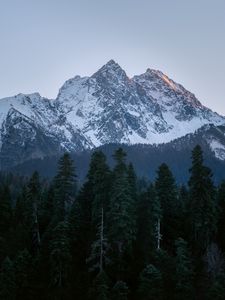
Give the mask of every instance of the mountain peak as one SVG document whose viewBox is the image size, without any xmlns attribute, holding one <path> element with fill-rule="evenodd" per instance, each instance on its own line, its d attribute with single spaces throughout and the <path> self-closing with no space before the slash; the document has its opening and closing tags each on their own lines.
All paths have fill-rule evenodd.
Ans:
<svg viewBox="0 0 225 300">
<path fill-rule="evenodd" d="M 95 73 L 93 75 L 95 78 L 100 76 L 103 77 L 110 79 L 111 78 L 112 80 L 112 77 L 116 77 L 125 80 L 123 79 L 127 79 L 127 77 L 126 72 L 122 69 L 118 63 L 117 63 L 112 59 L 111 59 L 104 65 Z"/>
</svg>

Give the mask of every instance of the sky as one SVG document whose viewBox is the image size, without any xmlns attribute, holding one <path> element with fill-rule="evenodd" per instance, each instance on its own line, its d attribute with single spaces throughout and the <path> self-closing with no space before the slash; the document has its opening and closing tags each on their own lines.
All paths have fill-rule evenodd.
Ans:
<svg viewBox="0 0 225 300">
<path fill-rule="evenodd" d="M 39 92 L 43 97 L 56 98 L 59 89 L 66 80 L 77 75 L 85 76 L 92 74 L 108 61 L 112 59 L 119 63 L 129 76 L 144 73 L 149 68 L 160 70 L 195 94 L 202 103 L 221 114 L 225 115 L 225 0 L 60 0 L 0 0 L 0 98 L 14 95 L 20 93 L 28 93 Z"/>
</svg>

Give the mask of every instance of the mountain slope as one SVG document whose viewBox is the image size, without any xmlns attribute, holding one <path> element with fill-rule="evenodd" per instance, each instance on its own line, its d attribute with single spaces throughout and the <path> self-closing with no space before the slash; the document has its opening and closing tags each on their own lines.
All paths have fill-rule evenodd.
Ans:
<svg viewBox="0 0 225 300">
<path fill-rule="evenodd" d="M 108 144 L 98 147 L 97 150 L 101 150 L 106 154 L 108 162 L 112 168 L 114 162 L 112 157 L 114 152 L 118 147 L 122 147 L 127 152 L 127 161 L 132 162 L 139 177 L 143 176 L 148 179 L 152 180 L 155 178 L 156 172 L 160 164 L 167 163 L 171 169 L 178 183 L 187 183 L 189 176 L 189 169 L 191 165 L 191 153 L 193 149 L 197 144 L 201 145 L 204 152 L 205 164 L 211 168 L 214 174 L 214 180 L 218 183 L 225 179 L 225 162 L 224 158 L 225 152 L 225 126 L 205 125 L 194 133 L 189 134 L 168 143 L 156 145 L 137 144 L 133 145 L 117 144 Z M 54 176 L 57 168 L 57 162 L 60 156 L 53 156 L 43 159 L 34 159 L 13 168 L 12 171 L 30 175 L 34 170 L 38 170 L 43 176 Z M 72 152 L 71 154 L 74 160 L 78 177 L 81 182 L 84 180 L 87 172 L 91 155 L 93 150 L 87 150 L 77 153 Z M 212 148 L 215 144 L 218 147 Z"/>
</svg>

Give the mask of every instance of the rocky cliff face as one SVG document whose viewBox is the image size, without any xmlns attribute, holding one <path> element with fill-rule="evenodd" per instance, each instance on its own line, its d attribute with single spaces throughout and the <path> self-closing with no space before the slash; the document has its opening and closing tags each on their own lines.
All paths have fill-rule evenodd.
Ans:
<svg viewBox="0 0 225 300">
<path fill-rule="evenodd" d="M 225 118 L 205 107 L 198 101 L 194 95 L 159 71 L 149 69 L 143 74 L 129 78 L 121 67 L 112 60 L 90 77 L 82 77 L 77 76 L 69 80 L 62 86 L 56 99 L 50 100 L 42 97 L 38 94 L 25 95 L 21 94 L 13 97 L 0 100 L 0 154 L 1 168 L 19 163 L 32 158 L 40 158 L 65 151 L 77 152 L 110 143 L 125 143 L 129 145 L 140 143 L 145 144 L 155 144 L 166 143 L 190 133 L 194 133 L 198 129 L 207 124 L 220 125 L 225 124 Z M 211 138 L 211 149 L 218 149 L 217 145 Z"/>
</svg>

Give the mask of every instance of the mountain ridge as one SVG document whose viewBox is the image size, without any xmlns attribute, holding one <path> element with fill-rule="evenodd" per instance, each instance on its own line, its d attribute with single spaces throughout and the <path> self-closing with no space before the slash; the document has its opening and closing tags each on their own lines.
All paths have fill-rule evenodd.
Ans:
<svg viewBox="0 0 225 300">
<path fill-rule="evenodd" d="M 74 152 L 97 147 L 111 143 L 124 143 L 130 145 L 139 143 L 144 144 L 157 144 L 166 143 L 191 133 L 208 124 L 219 126 L 225 124 L 225 117 L 219 115 L 203 105 L 193 94 L 161 72 L 149 68 L 145 73 L 129 78 L 126 73 L 114 60 L 111 60 L 89 77 L 76 76 L 66 81 L 60 89 L 56 99 L 49 99 L 41 97 L 39 93 L 27 94 L 21 94 L 11 97 L 0 99 L 0 159 L 10 162 L 11 158 L 15 152 L 25 160 L 34 157 L 39 158 L 55 153 L 60 153 L 64 151 Z"/>
</svg>

